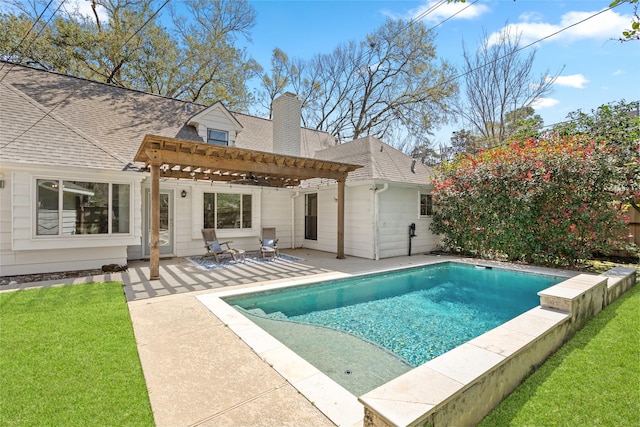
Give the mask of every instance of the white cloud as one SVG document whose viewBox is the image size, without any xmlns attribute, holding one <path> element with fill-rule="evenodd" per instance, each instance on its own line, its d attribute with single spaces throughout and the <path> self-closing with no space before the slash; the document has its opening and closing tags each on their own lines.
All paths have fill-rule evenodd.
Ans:
<svg viewBox="0 0 640 427">
<path fill-rule="evenodd" d="M 66 4 L 67 4 L 66 8 L 70 13 L 73 9 L 75 11 L 84 17 L 95 21 L 95 16 L 93 11 L 91 7 L 91 0 L 67 0 Z M 108 22 L 108 16 L 106 10 L 102 6 L 98 5 L 96 9 L 98 14 L 99 19 L 103 22 Z"/>
<path fill-rule="evenodd" d="M 539 15 L 531 14 L 519 16 L 522 22 L 507 25 L 500 31 L 492 33 L 489 37 L 489 45 L 497 43 L 500 32 L 509 29 L 511 34 L 521 34 L 521 45 L 525 45 L 552 35 L 561 30 L 568 28 L 546 40 L 550 41 L 571 43 L 580 40 L 591 39 L 603 41 L 620 38 L 621 28 L 627 28 L 631 19 L 631 15 L 621 15 L 611 9 L 596 16 L 599 11 L 572 11 L 561 16 L 559 24 L 539 22 Z M 590 16 L 594 17 L 582 22 Z"/>
<path fill-rule="evenodd" d="M 536 110 L 553 107 L 559 103 L 559 100 L 558 100 L 551 98 L 538 98 L 533 102 L 531 106 Z"/>
<path fill-rule="evenodd" d="M 617 69 L 619 70 L 617 70 L 612 74 L 615 76 L 617 76 L 622 75 L 627 73 L 623 70 Z"/>
<path fill-rule="evenodd" d="M 558 76 L 554 82 L 554 84 L 561 86 L 574 87 L 572 88 L 582 89 L 586 86 L 584 85 L 590 81 L 581 74 L 573 74 L 575 75 Z"/>
<path fill-rule="evenodd" d="M 520 17 L 521 21 L 528 22 L 532 22 L 541 21 L 543 17 L 542 13 L 533 11 L 529 12 L 526 12 L 520 15 Z"/>
<path fill-rule="evenodd" d="M 436 6 L 441 1 L 429 0 L 425 0 L 423 4 L 415 8 L 409 10 L 406 14 L 402 16 L 388 12 L 383 11 L 383 13 L 395 19 L 419 20 L 431 23 L 439 23 L 446 19 L 461 19 L 470 20 L 475 19 L 486 13 L 490 10 L 488 6 L 484 4 L 470 4 L 470 2 L 462 3 L 446 3 Z"/>
</svg>

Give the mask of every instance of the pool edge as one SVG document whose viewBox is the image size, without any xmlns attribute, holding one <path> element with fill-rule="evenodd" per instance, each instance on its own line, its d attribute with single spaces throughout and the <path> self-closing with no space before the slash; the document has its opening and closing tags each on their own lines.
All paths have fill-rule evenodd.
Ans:
<svg viewBox="0 0 640 427">
<path fill-rule="evenodd" d="M 520 384 L 525 377 L 607 305 L 635 285 L 636 270 L 625 269 L 598 275 L 579 274 L 540 292 L 541 305 L 425 364 L 360 397 L 359 400 L 365 408 L 364 426 L 475 425 Z"/>
</svg>

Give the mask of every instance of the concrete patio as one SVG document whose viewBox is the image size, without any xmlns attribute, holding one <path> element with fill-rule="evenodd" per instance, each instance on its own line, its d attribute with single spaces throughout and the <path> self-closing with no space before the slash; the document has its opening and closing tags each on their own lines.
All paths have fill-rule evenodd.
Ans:
<svg viewBox="0 0 640 427">
<path fill-rule="evenodd" d="M 124 284 L 138 347 L 156 423 L 160 426 L 329 426 L 335 425 L 287 381 L 264 361 L 195 297 L 218 290 L 277 283 L 304 276 L 320 280 L 341 273 L 353 274 L 402 266 L 419 265 L 434 259 L 423 254 L 376 261 L 350 257 L 345 260 L 336 260 L 335 254 L 299 249 L 285 252 L 305 260 L 300 262 L 273 262 L 257 264 L 249 263 L 219 270 L 203 271 L 187 260 L 180 258 L 161 261 L 161 281 L 147 281 L 148 267 L 144 262 L 130 265 L 128 272 L 120 275 Z M 121 279 L 112 274 L 112 279 Z"/>
</svg>

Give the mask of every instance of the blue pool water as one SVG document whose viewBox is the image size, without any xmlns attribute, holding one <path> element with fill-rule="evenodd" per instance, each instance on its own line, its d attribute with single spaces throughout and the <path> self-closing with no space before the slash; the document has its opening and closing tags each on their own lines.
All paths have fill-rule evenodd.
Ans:
<svg viewBox="0 0 640 427">
<path fill-rule="evenodd" d="M 428 266 L 329 281 L 322 283 L 224 298 L 227 302 L 355 395 L 366 392 L 488 331 L 538 305 L 539 301 L 538 292 L 560 282 L 563 278 L 455 263 L 443 263 Z"/>
</svg>

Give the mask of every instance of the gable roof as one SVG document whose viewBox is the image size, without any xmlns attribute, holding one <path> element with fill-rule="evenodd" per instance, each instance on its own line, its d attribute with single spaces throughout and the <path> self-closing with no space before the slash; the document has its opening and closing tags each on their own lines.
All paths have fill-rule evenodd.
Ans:
<svg viewBox="0 0 640 427">
<path fill-rule="evenodd" d="M 0 156 L 4 160 L 26 163 L 57 164 L 79 167 L 98 167 L 103 169 L 122 170 L 128 162 L 132 162 L 145 135 L 150 134 L 196 142 L 203 142 L 194 127 L 188 124 L 192 118 L 207 110 L 205 106 L 24 66 L 0 61 L 0 97 L 3 101 L 0 124 Z M 236 147 L 269 152 L 273 151 L 273 121 L 239 113 L 231 112 L 232 116 L 243 129 L 236 138 Z M 301 133 L 301 156 L 310 157 L 318 150 L 327 148 L 335 144 L 333 137 L 327 133 L 302 128 Z M 58 156 L 63 163 L 58 163 Z"/>
<path fill-rule="evenodd" d="M 348 181 L 381 180 L 390 182 L 426 185 L 432 180 L 432 169 L 376 138 L 371 136 L 367 136 L 350 142 L 345 143 L 317 152 L 315 158 L 319 159 L 340 161 L 346 163 L 363 165 L 363 167 L 349 174 Z"/>
<path fill-rule="evenodd" d="M 27 164 L 52 164 L 64 166 L 78 167 L 80 162 L 84 167 L 121 170 L 125 168 L 131 162 L 106 148 L 92 138 L 57 115 L 55 111 L 44 107 L 4 82 L 0 82 L 0 92 L 2 96 L 4 106 L 0 110 L 0 123 L 3 123 L 0 135 L 0 157 L 5 161 Z"/>
<path fill-rule="evenodd" d="M 191 117 L 188 124 L 193 126 L 195 124 L 200 122 L 204 118 L 211 112 L 215 110 L 221 112 L 236 128 L 240 128 L 236 131 L 240 132 L 242 126 L 233 114 L 220 102 L 217 102 L 208 107 L 207 107 Z M 187 109 L 188 110 L 192 107 L 189 105 Z"/>
</svg>

